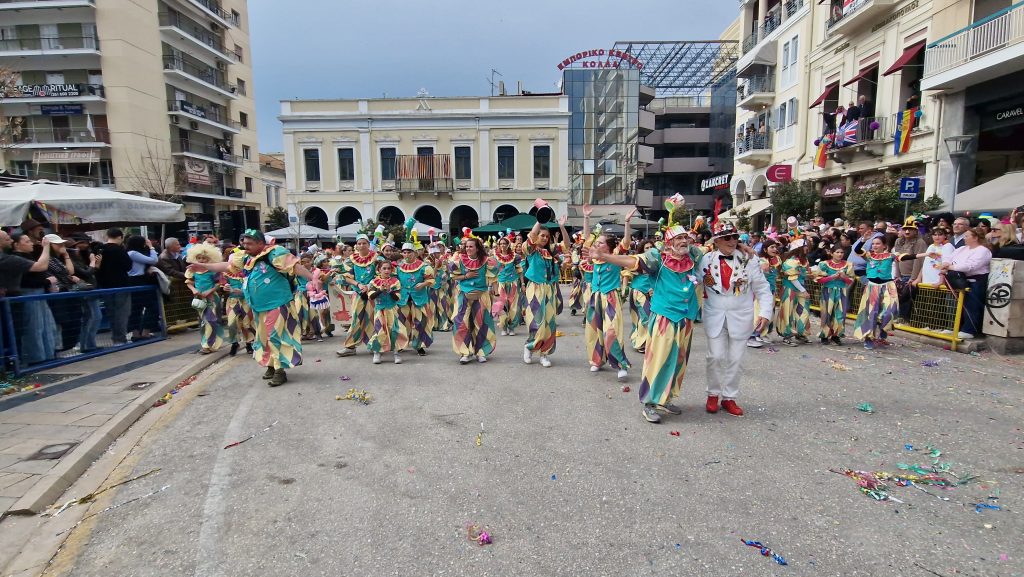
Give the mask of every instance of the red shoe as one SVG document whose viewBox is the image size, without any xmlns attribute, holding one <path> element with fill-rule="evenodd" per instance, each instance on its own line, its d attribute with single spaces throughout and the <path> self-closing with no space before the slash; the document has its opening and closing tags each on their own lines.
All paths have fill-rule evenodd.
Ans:
<svg viewBox="0 0 1024 577">
<path fill-rule="evenodd" d="M 709 413 L 717 413 L 719 409 L 719 398 L 716 396 L 708 396 L 706 403 L 706 411 Z"/>
<path fill-rule="evenodd" d="M 742 409 L 737 405 L 735 401 L 731 399 L 726 400 L 722 401 L 722 407 L 725 411 L 731 415 L 739 417 L 739 416 L 743 416 L 744 413 Z"/>
</svg>

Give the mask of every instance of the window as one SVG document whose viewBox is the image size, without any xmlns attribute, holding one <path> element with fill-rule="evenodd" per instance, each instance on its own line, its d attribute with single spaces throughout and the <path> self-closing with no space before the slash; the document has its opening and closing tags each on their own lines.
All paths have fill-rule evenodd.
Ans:
<svg viewBox="0 0 1024 577">
<path fill-rule="evenodd" d="M 253 192 L 253 177 L 244 177 L 244 188 L 245 192 L 249 193 Z"/>
<path fill-rule="evenodd" d="M 796 98 L 791 98 L 788 102 L 787 112 L 787 116 L 786 125 L 791 126 L 796 124 L 798 115 L 797 100 Z"/>
<path fill-rule="evenodd" d="M 33 177 L 33 161 L 14 161 L 13 166 L 13 170 L 14 174 L 24 177 Z"/>
<path fill-rule="evenodd" d="M 396 148 L 380 148 L 381 170 L 381 180 L 395 180 L 396 176 Z"/>
<path fill-rule="evenodd" d="M 249 160 L 251 155 L 250 147 L 247 145 L 242 145 L 242 158 L 245 160 Z"/>
<path fill-rule="evenodd" d="M 241 127 L 246 128 L 248 127 L 248 117 L 247 113 L 241 112 L 239 112 L 239 122 L 241 126 Z"/>
<path fill-rule="evenodd" d="M 240 20 L 241 16 L 239 12 L 235 10 L 231 10 L 232 22 L 237 25 L 240 25 Z"/>
<path fill-rule="evenodd" d="M 471 147 L 467 146 L 458 146 L 454 148 L 455 164 L 455 179 L 471 179 Z"/>
<path fill-rule="evenodd" d="M 515 146 L 497 146 L 498 174 L 498 179 L 515 179 Z"/>
<path fill-rule="evenodd" d="M 273 185 L 267 184 L 265 186 L 266 200 L 267 206 L 271 207 L 275 206 L 273 196 Z"/>
<path fill-rule="evenodd" d="M 303 152 L 305 175 L 305 180 L 308 182 L 320 182 L 320 166 L 319 149 L 304 149 Z"/>
<path fill-rule="evenodd" d="M 794 37 L 783 45 L 780 80 L 780 88 L 785 88 L 793 85 L 797 81 L 799 72 L 798 67 L 798 37 Z"/>
<path fill-rule="evenodd" d="M 417 156 L 433 156 L 433 147 L 427 146 L 425 147 L 417 147 Z"/>
<path fill-rule="evenodd" d="M 235 43 L 234 48 L 234 53 L 236 60 L 240 63 L 244 63 L 243 54 L 243 48 Z"/>
<path fill-rule="evenodd" d="M 246 81 L 241 78 L 237 78 L 236 81 L 237 90 L 238 94 L 245 96 L 247 94 Z"/>
<path fill-rule="evenodd" d="M 775 130 L 781 130 L 786 127 L 787 111 L 788 103 L 784 102 L 779 107 L 776 113 L 776 123 Z"/>
<path fill-rule="evenodd" d="M 543 146 L 535 146 L 533 150 L 534 154 L 534 178 L 542 179 L 546 179 L 550 178 L 550 146 L 545 145 Z"/>
<path fill-rule="evenodd" d="M 351 181 L 355 180 L 354 175 L 354 150 L 351 148 L 341 148 L 337 150 L 339 181 Z"/>
</svg>

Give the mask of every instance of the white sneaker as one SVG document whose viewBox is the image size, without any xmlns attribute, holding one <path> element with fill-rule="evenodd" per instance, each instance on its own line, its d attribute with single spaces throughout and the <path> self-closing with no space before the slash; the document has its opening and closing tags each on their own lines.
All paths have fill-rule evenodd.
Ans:
<svg viewBox="0 0 1024 577">
<path fill-rule="evenodd" d="M 373 353 L 373 364 L 381 364 L 381 357 L 380 353 Z"/>
<path fill-rule="evenodd" d="M 525 364 L 532 364 L 533 360 L 532 359 L 532 352 L 529 348 L 524 346 L 523 360 Z"/>
<path fill-rule="evenodd" d="M 600 369 L 600 367 L 596 365 L 591 365 L 590 368 L 590 372 L 598 372 Z"/>
<path fill-rule="evenodd" d="M 402 364 L 402 360 L 399 353 L 394 353 L 394 364 Z"/>
<path fill-rule="evenodd" d="M 944 329 L 940 331 L 943 334 L 948 334 L 946 335 L 952 334 L 952 331 L 949 329 Z"/>
<path fill-rule="evenodd" d="M 464 365 L 469 363 L 470 357 L 467 355 L 463 355 L 462 357 L 461 355 L 459 362 Z"/>
<path fill-rule="evenodd" d="M 618 381 L 624 381 L 628 378 L 628 373 L 626 369 L 620 369 L 617 373 L 617 377 Z"/>
<path fill-rule="evenodd" d="M 759 348 L 763 347 L 763 343 L 756 337 L 751 337 L 746 341 L 746 346 L 750 348 Z"/>
<path fill-rule="evenodd" d="M 516 336 L 516 334 L 515 330 L 509 330 L 508 332 L 508 336 Z"/>
<path fill-rule="evenodd" d="M 959 339 L 972 339 L 976 336 L 975 335 L 960 331 L 957 335 Z"/>
<path fill-rule="evenodd" d="M 755 337 L 760 343 L 768 345 L 772 344 L 773 342 L 771 338 L 763 336 L 759 336 Z"/>
<path fill-rule="evenodd" d="M 503 329 L 501 331 L 501 336 L 506 336 L 508 335 L 507 330 Z"/>
<path fill-rule="evenodd" d="M 541 366 L 546 368 L 551 367 L 552 364 L 548 357 L 543 355 L 540 358 L 540 362 Z"/>
<path fill-rule="evenodd" d="M 479 354 L 477 358 L 478 362 L 482 364 L 482 363 L 486 363 L 488 360 L 486 356 L 482 354 Z"/>
</svg>

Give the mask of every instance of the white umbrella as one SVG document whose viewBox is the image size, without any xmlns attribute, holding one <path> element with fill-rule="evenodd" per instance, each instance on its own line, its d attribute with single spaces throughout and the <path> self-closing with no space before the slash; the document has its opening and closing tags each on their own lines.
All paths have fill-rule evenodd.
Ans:
<svg viewBox="0 0 1024 577">
<path fill-rule="evenodd" d="M 41 180 L 29 182 L 15 183 L 0 187 L 0 226 L 17 226 L 28 216 L 30 207 L 34 204 L 47 214 L 51 223 L 74 224 L 74 217 L 86 223 L 123 222 L 162 223 L 182 222 L 185 218 L 183 205 L 105 189 Z"/>
<path fill-rule="evenodd" d="M 335 234 L 344 239 L 354 239 L 359 234 L 363 227 L 362 223 L 356 222 L 347 225 L 341 226 L 335 229 Z"/>
<path fill-rule="evenodd" d="M 302 225 L 289 227 L 276 230 L 265 233 L 265 236 L 280 239 L 289 239 L 300 238 L 302 239 L 315 238 L 331 239 L 336 235 L 330 231 L 309 225 L 303 224 Z"/>
</svg>

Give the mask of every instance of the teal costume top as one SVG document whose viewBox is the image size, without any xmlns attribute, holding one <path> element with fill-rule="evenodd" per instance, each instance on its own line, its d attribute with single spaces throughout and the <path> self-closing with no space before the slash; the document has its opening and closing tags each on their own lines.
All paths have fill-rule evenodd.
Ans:
<svg viewBox="0 0 1024 577">
<path fill-rule="evenodd" d="M 518 259 L 512 254 L 512 258 L 507 262 L 502 261 L 500 256 L 495 257 L 498 262 L 498 268 L 497 279 L 499 283 L 513 283 L 518 282 L 521 272 Z"/>
<path fill-rule="evenodd" d="M 266 312 L 285 305 L 292 300 L 294 291 L 291 278 L 298 259 L 283 247 L 275 246 L 266 248 L 260 255 L 253 257 L 243 253 L 238 253 L 231 258 L 232 269 L 241 270 L 244 277 L 242 288 L 244 296 L 255 312 Z"/>
<path fill-rule="evenodd" d="M 308 280 L 302 277 L 296 277 L 295 289 L 297 293 L 305 294 L 307 289 Z"/>
<path fill-rule="evenodd" d="M 866 279 L 877 282 L 887 282 L 893 280 L 893 266 L 896 255 L 887 252 L 884 257 L 880 259 L 873 258 L 869 255 L 865 255 L 866 265 Z"/>
<path fill-rule="evenodd" d="M 197 272 L 192 275 L 192 278 L 195 289 L 200 292 L 205 292 L 213 289 L 216 285 L 217 273 L 208 271 L 204 272 Z"/>
<path fill-rule="evenodd" d="M 639 274 L 634 276 L 630 283 L 630 288 L 633 290 L 639 291 L 646 294 L 650 292 L 652 288 L 652 282 L 650 276 L 643 274 Z"/>
<path fill-rule="evenodd" d="M 649 276 L 652 280 L 654 290 L 651 302 L 652 313 L 665 317 L 673 322 L 679 322 L 685 319 L 694 320 L 698 317 L 700 310 L 697 291 L 700 286 L 698 277 L 694 274 L 695 264 L 702 256 L 699 249 L 690 246 L 688 255 L 680 258 L 652 249 L 641 255 L 636 256 L 638 273 Z"/>
<path fill-rule="evenodd" d="M 386 310 L 393 309 L 399 306 L 401 298 L 401 283 L 397 277 L 390 277 L 387 279 L 375 278 L 371 280 L 369 290 L 372 292 L 381 292 L 373 299 L 375 310 Z"/>
<path fill-rule="evenodd" d="M 540 284 L 550 284 L 557 283 L 559 279 L 559 269 L 553 255 L 545 248 L 533 248 L 526 257 L 527 268 L 525 272 L 526 279 L 532 282 Z"/>
<path fill-rule="evenodd" d="M 353 276 L 355 281 L 353 288 L 357 288 L 360 284 L 365 285 L 369 284 L 375 278 L 377 273 L 376 268 L 377 264 L 382 260 L 375 252 L 370 251 L 365 258 L 354 252 L 351 257 L 344 263 L 344 272 Z"/>
<path fill-rule="evenodd" d="M 595 262 L 593 265 L 593 271 L 590 282 L 591 290 L 602 294 L 606 294 L 614 291 L 620 288 L 621 284 L 621 274 L 622 268 L 616 265 L 602 262 Z"/>
<path fill-rule="evenodd" d="M 236 277 L 229 274 L 225 276 L 231 292 L 230 296 L 233 298 L 244 299 L 244 294 L 242 293 L 243 277 Z"/>
<path fill-rule="evenodd" d="M 415 285 L 426 281 L 434 275 L 433 268 L 421 259 L 412 263 L 402 262 L 397 266 L 397 276 L 401 285 L 400 303 L 404 304 L 411 300 L 416 307 L 424 307 L 429 301 L 429 285 L 419 289 L 414 289 Z"/>
<path fill-rule="evenodd" d="M 787 288 L 794 291 L 802 292 L 801 288 L 806 289 L 805 281 L 807 272 L 807 267 L 801 263 L 797 258 L 790 258 L 783 263 L 781 269 L 783 276 L 783 288 Z"/>
<path fill-rule="evenodd" d="M 773 294 L 777 288 L 779 269 L 778 265 L 772 267 L 770 257 L 763 257 L 760 259 L 763 266 L 766 265 L 768 270 L 763 273 Z M 777 257 L 781 261 L 779 257 Z"/>
<path fill-rule="evenodd" d="M 854 275 L 852 265 L 846 261 L 842 261 L 840 268 L 835 268 L 831 266 L 830 261 L 823 261 L 818 264 L 818 269 L 826 276 L 833 276 L 841 272 L 845 271 L 848 278 L 853 278 Z M 823 283 L 822 286 L 826 288 L 844 288 L 848 285 L 844 279 L 836 278 Z"/>
<path fill-rule="evenodd" d="M 470 292 L 482 292 L 488 290 L 489 277 L 493 277 L 497 263 L 489 258 L 487 261 L 476 259 L 471 259 L 463 255 L 456 258 L 453 264 L 453 274 L 458 275 L 464 275 L 472 271 L 478 271 L 476 278 L 465 278 L 458 281 L 460 290 L 463 294 Z"/>
</svg>

